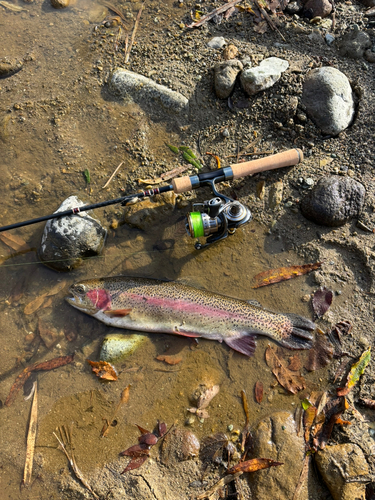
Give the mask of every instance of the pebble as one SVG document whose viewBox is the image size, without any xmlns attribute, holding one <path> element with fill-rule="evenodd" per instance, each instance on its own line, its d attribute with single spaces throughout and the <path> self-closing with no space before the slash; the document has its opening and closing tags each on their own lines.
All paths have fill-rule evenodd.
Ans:
<svg viewBox="0 0 375 500">
<path fill-rule="evenodd" d="M 226 128 L 224 129 L 223 129 L 221 133 L 223 137 L 227 138 L 227 136 L 228 138 L 230 134 L 228 129 Z"/>
<path fill-rule="evenodd" d="M 252 68 L 245 69 L 240 76 L 241 84 L 245 92 L 251 95 L 253 95 L 272 86 L 281 78 L 281 74 L 288 69 L 289 65 L 288 61 L 275 57 L 270 57 L 262 61 L 259 66 Z"/>
<path fill-rule="evenodd" d="M 308 0 L 304 7 L 304 15 L 310 19 L 313 19 L 317 17 L 323 18 L 329 16 L 332 10 L 332 3 L 328 0 Z"/>
<path fill-rule="evenodd" d="M 218 49 L 222 48 L 226 43 L 225 39 L 222 37 L 214 37 L 206 43 L 209 48 Z"/>
<path fill-rule="evenodd" d="M 113 334 L 107 334 L 103 339 L 100 351 L 100 360 L 112 363 L 120 362 L 132 355 L 138 347 L 139 347 L 149 338 L 144 335 L 133 334 L 127 335 L 115 333 Z"/>
<path fill-rule="evenodd" d="M 189 430 L 180 428 L 174 428 L 164 436 L 161 452 L 161 462 L 165 465 L 171 465 L 172 462 L 179 462 L 187 460 L 197 456 L 199 454 L 200 446 L 200 442 L 193 432 Z"/>
<path fill-rule="evenodd" d="M 352 59 L 359 59 L 363 57 L 366 50 L 371 47 L 371 41 L 370 37 L 366 32 L 360 31 L 358 29 L 354 29 L 344 35 L 338 43 L 338 49 L 339 53 L 342 57 L 346 56 Z"/>
<path fill-rule="evenodd" d="M 328 33 L 326 33 L 325 36 L 325 40 L 327 44 L 328 46 L 329 44 L 329 46 L 333 44 L 335 40 L 335 38 L 332 34 Z"/>
<path fill-rule="evenodd" d="M 236 59 L 226 61 L 222 62 L 216 64 L 214 68 L 214 82 L 215 92 L 218 98 L 225 99 L 229 97 L 233 90 L 235 85 L 236 79 L 238 74 L 242 71 L 243 67 L 242 63 Z"/>
</svg>

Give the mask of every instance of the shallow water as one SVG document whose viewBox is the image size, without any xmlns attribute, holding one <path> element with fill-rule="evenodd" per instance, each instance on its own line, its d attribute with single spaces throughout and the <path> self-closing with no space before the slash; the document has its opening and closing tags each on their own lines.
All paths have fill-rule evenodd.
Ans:
<svg viewBox="0 0 375 500">
<path fill-rule="evenodd" d="M 52 433 L 59 426 L 72 424 L 76 459 L 82 471 L 88 472 L 118 458 L 118 453 L 136 442 L 138 434 L 134 422 L 152 430 L 157 420 L 184 425 L 191 396 L 200 384 L 220 384 L 220 393 L 209 406 L 210 418 L 203 423 L 196 421 L 192 427 L 198 436 L 226 431 L 228 425 L 241 430 L 245 419 L 239 394 L 245 389 L 250 403 L 250 417 L 254 421 L 278 409 L 294 411 L 299 399 L 286 393 L 276 382 L 264 360 L 264 351 L 270 340 L 260 337 L 255 357 L 249 359 L 216 342 L 201 340 L 197 346 L 191 339 L 154 334 L 119 368 L 119 382 L 103 384 L 92 373 L 85 360 L 98 358 L 100 338 L 111 329 L 72 309 L 64 300 L 69 285 L 81 279 L 122 273 L 158 278 L 176 279 L 220 293 L 244 299 L 256 299 L 266 307 L 278 311 L 312 315 L 301 297 L 315 289 L 312 277 L 306 277 L 255 290 L 251 289 L 251 278 L 264 269 L 303 263 L 293 252 L 285 250 L 284 242 L 253 223 L 238 230 L 235 235 L 201 252 L 195 251 L 192 239 L 182 233 L 176 225 L 184 211 L 177 211 L 146 232 L 122 226 L 116 231 L 110 230 L 103 256 L 86 261 L 83 266 L 67 275 L 61 275 L 38 263 L 35 249 L 39 246 L 43 225 L 29 226 L 12 232 L 27 241 L 28 250 L 16 255 L 0 242 L 0 254 L 5 259 L 0 268 L 0 310 L 2 330 L 0 338 L 0 398 L 3 403 L 15 378 L 28 364 L 76 352 L 74 364 L 51 371 L 38 373 L 39 411 L 37 443 L 32 489 L 20 493 L 25 455 L 25 436 L 31 403 L 23 401 L 21 392 L 11 407 L 0 409 L 0 425 L 2 429 L 0 483 L 3 498 L 59 498 L 59 493 L 50 479 L 68 464 Z M 0 194 L 2 200 L 1 225 L 53 212 L 68 195 L 76 194 L 91 202 L 119 196 L 128 171 L 138 167 L 138 163 L 119 145 L 137 133 L 155 152 L 175 137 L 164 123 L 153 124 L 138 108 L 104 100 L 99 86 L 85 87 L 85 71 L 91 71 L 93 56 L 86 43 L 94 25 L 88 23 L 91 2 L 80 2 L 67 11 L 53 10 L 47 1 L 28 4 L 19 2 L 28 12 L 14 13 L 0 6 L 0 30 L 4 35 L 0 56 L 24 57 L 31 54 L 22 71 L 7 79 L 0 80 L 0 147 L 1 151 Z M 99 437 L 104 419 L 110 417 L 123 389 L 129 384 L 131 388 L 129 403 L 118 411 L 117 424 L 104 439 Z M 51 290 L 58 281 L 66 283 L 64 289 L 52 296 L 50 305 L 31 314 L 25 314 L 25 306 L 37 297 Z M 57 332 L 56 343 L 48 349 L 36 334 L 39 319 Z M 155 360 L 155 356 L 168 350 L 182 353 L 183 362 L 171 367 Z M 106 191 L 100 189 L 120 161 L 125 161 L 124 169 Z M 260 379 L 264 382 L 265 396 L 261 405 L 254 402 L 253 385 Z M 106 223 L 122 211 L 120 207 L 95 212 Z M 156 1 L 145 14 L 145 31 L 157 13 Z M 88 167 L 94 180 L 91 191 L 86 187 L 82 171 Z M 138 3 L 123 3 L 122 8 L 137 14 Z M 160 17 L 160 23 L 166 22 L 165 13 L 172 9 L 170 1 Z M 313 374 L 307 377 L 319 386 L 319 378 Z M 164 239 L 170 248 L 161 250 Z"/>
</svg>

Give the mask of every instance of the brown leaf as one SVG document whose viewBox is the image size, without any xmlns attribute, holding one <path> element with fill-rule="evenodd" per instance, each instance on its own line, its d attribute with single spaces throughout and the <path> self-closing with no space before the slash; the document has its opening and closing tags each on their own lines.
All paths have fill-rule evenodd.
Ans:
<svg viewBox="0 0 375 500">
<path fill-rule="evenodd" d="M 147 460 L 148 456 L 147 454 L 146 456 L 142 456 L 134 458 L 132 458 L 132 459 L 124 470 L 121 474 L 123 474 L 129 471 L 130 470 L 134 470 L 138 468 Z"/>
<path fill-rule="evenodd" d="M 323 335 L 317 335 L 313 347 L 309 351 L 308 358 L 305 364 L 305 368 L 309 371 L 313 371 L 318 370 L 328 365 L 333 358 L 334 349 L 331 343 L 327 337 Z"/>
<path fill-rule="evenodd" d="M 302 363 L 300 357 L 301 356 L 297 353 L 289 359 L 289 362 L 288 369 L 292 371 L 299 371 L 302 367 Z"/>
<path fill-rule="evenodd" d="M 219 14 L 223 13 L 229 9 L 242 1 L 243 0 L 234 0 L 231 2 L 229 2 L 215 9 L 205 16 L 200 19 L 199 21 L 187 26 L 189 28 L 199 27 L 200 26 L 204 24 L 215 16 Z"/>
<path fill-rule="evenodd" d="M 129 384 L 123 391 L 121 395 L 120 403 L 123 404 L 127 404 L 129 399 L 129 394 L 131 385 Z"/>
<path fill-rule="evenodd" d="M 262 20 L 259 24 L 255 25 L 253 29 L 254 31 L 260 34 L 264 34 L 267 30 L 268 29 L 268 25 L 267 21 Z"/>
<path fill-rule="evenodd" d="M 65 288 L 66 284 L 66 282 L 64 279 L 63 281 L 56 283 L 56 284 L 50 291 L 45 294 L 45 296 L 52 296 L 58 294 L 61 290 Z"/>
<path fill-rule="evenodd" d="M 279 348 L 275 349 L 269 345 L 266 351 L 265 355 L 267 364 L 271 369 L 280 384 L 287 390 L 293 394 L 295 394 L 299 391 L 305 388 L 305 379 L 300 375 L 295 372 L 290 371 L 286 366 L 287 362 L 283 357 L 283 351 Z"/>
<path fill-rule="evenodd" d="M 227 474 L 233 474 L 240 471 L 243 472 L 253 472 L 274 466 L 279 466 L 284 464 L 282 463 L 273 461 L 272 459 L 260 458 L 256 458 L 243 462 L 241 462 L 227 470 Z"/>
<path fill-rule="evenodd" d="M 26 381 L 30 376 L 33 371 L 45 371 L 57 368 L 63 366 L 72 362 L 75 356 L 71 355 L 72 356 L 63 356 L 59 357 L 43 362 L 35 364 L 35 363 L 25 368 L 19 376 L 17 377 L 10 390 L 10 392 L 5 402 L 5 406 L 10 406 L 14 401 L 18 392 L 23 386 Z"/>
<path fill-rule="evenodd" d="M 311 406 L 305 410 L 304 415 L 304 422 L 305 432 L 304 436 L 305 440 L 305 443 L 308 443 L 310 438 L 310 434 L 311 428 L 314 422 L 315 417 L 317 412 L 317 408 L 315 406 Z"/>
<path fill-rule="evenodd" d="M 13 250 L 17 252 L 22 251 L 29 249 L 29 247 L 23 239 L 7 231 L 3 231 L 5 232 L 0 233 L 0 239 L 2 242 Z"/>
<path fill-rule="evenodd" d="M 118 379 L 118 375 L 116 369 L 111 364 L 104 361 L 100 361 L 98 362 L 87 359 L 86 361 L 89 363 L 92 368 L 93 373 L 94 373 L 102 380 L 112 381 L 116 381 Z"/>
<path fill-rule="evenodd" d="M 315 292 L 312 299 L 312 304 L 313 310 L 316 316 L 320 318 L 327 312 L 332 303 L 333 299 L 333 292 L 325 287 L 323 287 Z"/>
<path fill-rule="evenodd" d="M 142 444 L 137 444 L 130 447 L 124 451 L 119 454 L 121 456 L 138 457 L 140 456 L 149 455 L 149 446 L 144 443 L 140 443 Z M 148 434 L 143 434 L 146 435 Z"/>
<path fill-rule="evenodd" d="M 262 272 L 258 274 L 253 278 L 255 283 L 252 288 L 257 288 L 271 284 L 276 283 L 294 278 L 298 276 L 306 274 L 321 267 L 322 263 L 320 262 L 311 264 L 299 265 L 287 267 L 282 267 Z"/>
<path fill-rule="evenodd" d="M 257 381 L 255 384 L 254 390 L 255 396 L 256 401 L 260 404 L 262 402 L 263 396 L 263 384 L 261 381 Z"/>
<path fill-rule="evenodd" d="M 175 365 L 181 362 L 182 361 L 182 357 L 180 357 L 177 355 L 158 355 L 156 358 L 157 360 L 162 361 L 170 365 Z"/>
<path fill-rule="evenodd" d="M 24 314 L 29 315 L 37 311 L 42 305 L 45 299 L 46 295 L 47 294 L 42 294 L 26 305 L 24 309 Z"/>
</svg>

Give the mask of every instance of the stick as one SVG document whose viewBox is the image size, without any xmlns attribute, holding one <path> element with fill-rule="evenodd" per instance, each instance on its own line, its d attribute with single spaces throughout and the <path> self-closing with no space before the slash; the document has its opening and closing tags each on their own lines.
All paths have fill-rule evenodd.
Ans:
<svg viewBox="0 0 375 500">
<path fill-rule="evenodd" d="M 137 15 L 136 21 L 135 22 L 134 27 L 131 38 L 127 53 L 125 55 L 125 63 L 127 63 L 129 59 L 130 54 L 133 44 L 135 37 L 136 32 L 138 27 L 141 15 L 144 7 L 144 3 L 143 3 Z"/>
<path fill-rule="evenodd" d="M 199 21 L 187 26 L 189 28 L 199 27 L 211 19 L 216 15 L 220 14 L 226 11 L 237 4 L 243 0 L 234 0 L 234 1 L 227 3 L 216 9 L 200 19 Z"/>
<path fill-rule="evenodd" d="M 105 189 L 109 184 L 113 178 L 120 168 L 124 162 L 121 162 L 110 177 L 109 179 L 102 188 L 103 189 Z"/>
<path fill-rule="evenodd" d="M 32 472 L 36 438 L 37 424 L 37 383 L 35 380 L 33 387 L 34 394 L 30 412 L 29 428 L 28 429 L 26 449 L 26 457 L 23 477 L 22 484 L 27 487 L 31 485 Z"/>
<path fill-rule="evenodd" d="M 255 2 L 257 6 L 268 23 L 272 30 L 277 31 L 278 33 L 285 42 L 286 42 L 286 39 L 284 37 L 273 22 L 270 17 L 262 6 L 259 0 L 255 0 Z"/>
<path fill-rule="evenodd" d="M 63 427 L 59 427 L 60 439 L 54 431 L 53 434 L 57 440 L 62 450 L 66 456 L 73 471 L 77 478 L 90 492 L 96 500 L 99 500 L 99 496 L 94 492 L 78 467 L 75 460 L 73 453 L 69 454 L 66 449 L 66 443 L 71 447 L 71 438 L 70 433 L 65 426 L 61 426 Z M 65 433 L 65 442 L 63 436 Z"/>
</svg>

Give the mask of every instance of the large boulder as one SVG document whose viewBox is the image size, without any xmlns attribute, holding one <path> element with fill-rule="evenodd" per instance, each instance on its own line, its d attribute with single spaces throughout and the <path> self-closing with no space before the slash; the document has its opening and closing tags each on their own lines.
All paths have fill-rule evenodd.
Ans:
<svg viewBox="0 0 375 500">
<path fill-rule="evenodd" d="M 351 123 L 354 117 L 355 111 L 355 105 L 353 93 L 348 78 L 341 72 L 337 69 L 332 67 L 323 67 L 310 71 L 307 75 L 303 87 L 302 103 L 304 104 L 308 115 L 321 130 L 325 134 L 335 136 L 347 128 Z"/>
</svg>

